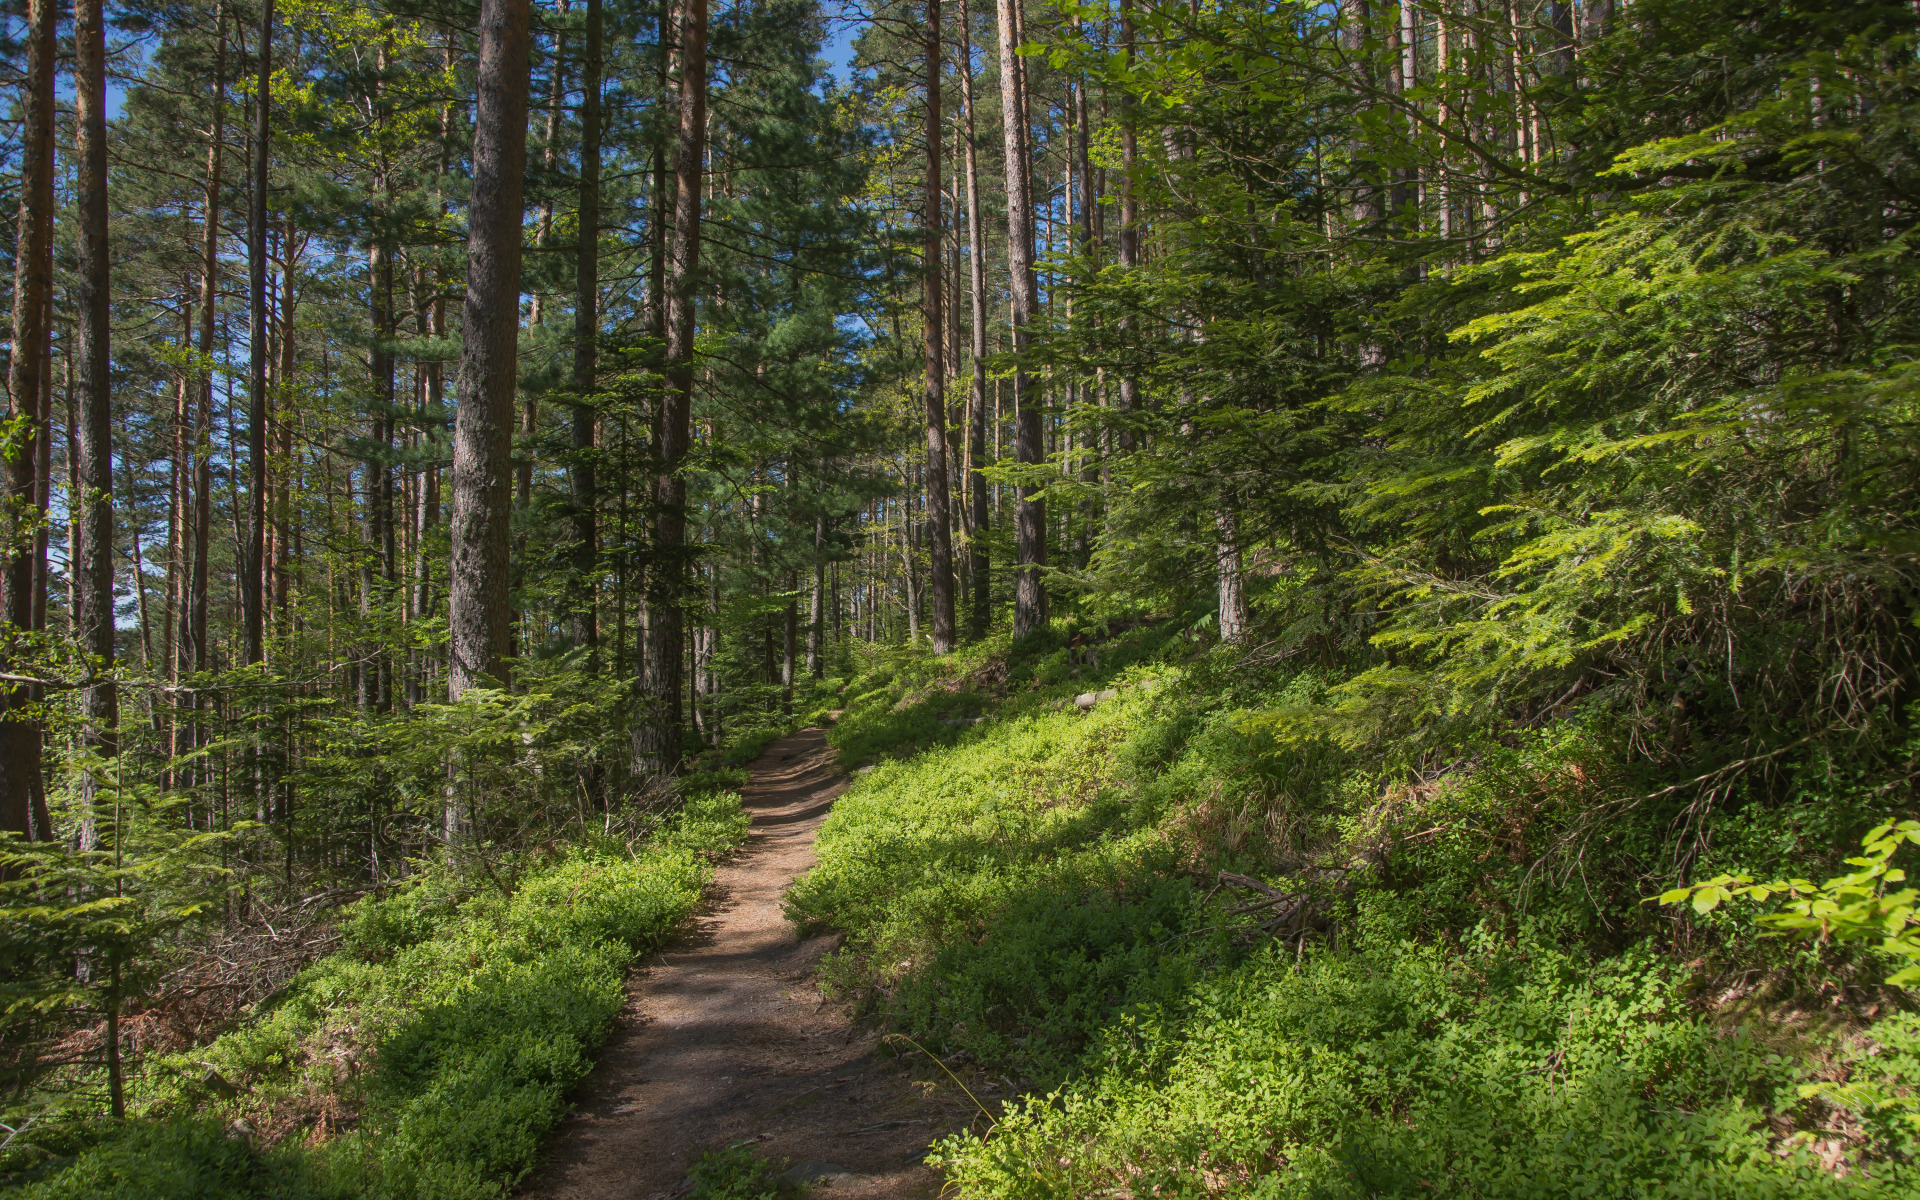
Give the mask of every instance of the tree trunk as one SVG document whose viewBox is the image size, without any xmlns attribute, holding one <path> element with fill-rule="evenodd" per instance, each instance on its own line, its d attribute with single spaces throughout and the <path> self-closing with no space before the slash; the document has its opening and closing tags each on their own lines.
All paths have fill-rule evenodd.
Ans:
<svg viewBox="0 0 1920 1200">
<path fill-rule="evenodd" d="M 53 373 L 50 356 L 47 368 L 43 373 L 37 407 L 36 426 L 43 432 L 33 442 L 36 457 L 34 506 L 42 515 L 51 513 L 51 449 Z M 50 520 L 41 520 L 35 537 L 33 554 L 32 627 L 37 633 L 47 631 L 47 608 L 49 589 L 49 566 Z M 74 393 L 74 358 L 73 347 L 62 347 L 67 403 L 71 405 Z M 52 299 L 50 286 L 47 309 L 47 329 L 52 330 Z"/>
<path fill-rule="evenodd" d="M 54 80 L 58 10 L 52 0 L 29 0 L 26 17 L 27 71 L 21 95 L 20 204 L 16 241 L 12 349 L 8 381 L 12 418 L 23 426 L 26 435 L 5 465 L 9 519 L 5 528 L 6 576 L 2 611 L 9 641 L 32 626 L 34 577 L 33 552 L 38 523 L 36 437 L 47 436 L 38 426 L 39 399 L 51 365 L 47 308 L 52 272 Z M 35 796 L 39 788 L 41 727 L 26 708 L 33 701 L 29 689 L 16 686 L 4 692 L 0 710 L 0 828 L 36 840 L 48 839 L 51 831 L 36 820 Z M 8 667 L 18 672 L 23 666 L 8 652 Z"/>
<path fill-rule="evenodd" d="M 1099 250 L 1094 231 L 1094 216 L 1098 202 L 1090 151 L 1090 127 L 1087 80 L 1083 72 L 1075 80 L 1073 100 L 1073 133 L 1074 167 L 1079 179 L 1075 223 L 1076 253 L 1086 258 L 1097 269 L 1099 262 Z M 1083 436 L 1081 481 L 1086 487 L 1080 506 L 1080 522 L 1074 545 L 1074 566 L 1085 571 L 1090 565 L 1093 529 L 1097 518 L 1096 485 L 1099 475 L 1098 455 L 1094 452 L 1101 445 L 1090 428 Z M 1098 393 L 1098 375 L 1093 383 L 1082 383 L 1081 402 L 1086 409 L 1105 402 L 1104 396 Z"/>
<path fill-rule="evenodd" d="M 372 344 L 370 351 L 369 455 L 364 461 L 365 512 L 364 519 L 365 545 L 361 553 L 361 614 L 370 631 L 376 609 L 387 598 L 375 582 L 375 567 L 378 562 L 380 579 L 390 584 L 393 576 L 393 529 L 395 522 L 393 502 L 392 437 L 396 397 L 394 339 L 397 331 L 393 305 L 393 257 L 391 248 L 377 241 L 369 249 L 369 291 Z M 362 680 L 360 706 L 363 711 L 387 710 L 391 698 L 382 685 L 386 664 L 382 647 L 371 637 L 362 646 Z"/>
<path fill-rule="evenodd" d="M 102 0 L 77 0 L 74 9 L 77 251 L 78 460 L 76 468 L 79 495 L 69 498 L 78 511 L 71 513 L 78 641 L 91 661 L 88 673 L 100 679 L 82 692 L 83 741 L 96 753 L 109 758 L 117 749 L 117 691 L 113 680 L 114 656 L 112 417 L 110 366 L 110 285 L 105 94 L 105 32 Z M 94 782 L 90 773 L 82 785 L 90 797 Z"/>
<path fill-rule="evenodd" d="M 1235 512 L 1223 506 L 1216 514 L 1216 560 L 1220 639 L 1225 644 L 1239 644 L 1244 641 L 1248 622 L 1241 549 Z"/>
<path fill-rule="evenodd" d="M 175 401 L 168 529 L 168 572 L 165 634 L 163 644 L 166 657 L 164 675 L 171 683 L 179 683 L 181 644 L 184 640 L 189 554 L 186 548 L 191 521 L 190 510 L 191 481 L 190 477 L 193 370 L 183 364 Z M 179 347 L 184 356 L 192 351 L 192 290 L 190 277 L 182 287 L 182 328 Z M 177 741 L 179 729 L 177 721 L 171 728 L 168 744 L 168 758 L 178 757 L 180 751 Z"/>
<path fill-rule="evenodd" d="M 1034 238 L 1029 155 L 1025 111 L 1020 88 L 1020 65 L 1016 49 L 1023 37 L 1013 0 L 998 0 L 999 54 L 1003 107 L 1012 333 L 1016 363 L 1013 379 L 1015 414 L 1015 459 L 1024 466 L 1043 462 L 1043 434 L 1039 399 L 1020 359 L 1029 343 L 1029 326 L 1037 313 L 1037 287 L 1034 274 Z M 1046 560 L 1045 508 L 1034 484 L 1023 482 L 1016 488 L 1016 579 L 1014 635 L 1017 640 L 1045 629 L 1048 617 L 1043 572 Z"/>
<path fill-rule="evenodd" d="M 789 716 L 793 713 L 793 700 L 796 671 L 798 614 L 796 602 L 790 598 L 785 608 L 783 624 L 783 651 L 781 667 L 782 713 Z M 789 594 L 797 589 L 797 579 L 790 573 L 786 581 Z"/>
<path fill-rule="evenodd" d="M 826 564 L 824 555 L 827 521 L 823 514 L 815 518 L 813 545 L 813 557 L 808 612 L 808 627 L 806 651 L 806 669 L 810 677 L 822 678 L 824 671 L 822 649 L 824 612 L 823 607 Z"/>
<path fill-rule="evenodd" d="M 454 700 L 475 685 L 505 685 L 510 616 L 509 563 L 512 409 L 516 382 L 529 69 L 529 0 L 482 0 L 465 308 L 453 469 L 449 617 L 450 648 L 449 691 Z"/>
<path fill-rule="evenodd" d="M 660 470 L 655 482 L 655 547 L 658 564 L 648 574 L 649 625 L 642 691 L 647 706 L 636 729 L 633 766 L 637 774 L 658 774 L 676 770 L 682 758 L 681 697 L 686 483 L 678 470 L 689 449 L 695 315 L 699 266 L 701 194 L 706 125 L 707 0 L 684 0 L 681 27 L 678 151 L 667 301 L 667 382 L 659 415 L 656 457 Z"/>
<path fill-rule="evenodd" d="M 214 351 L 218 297 L 219 208 L 223 165 L 226 43 L 222 11 L 217 7 L 213 111 L 203 205 L 202 270 L 199 353 L 202 359 L 194 440 L 191 532 L 192 557 L 186 630 L 180 663 L 182 672 L 204 672 L 209 664 L 208 620 L 209 612 L 212 458 L 211 433 L 213 389 L 211 362 Z"/>
<path fill-rule="evenodd" d="M 951 652 L 956 636 L 946 426 L 945 376 L 943 333 L 942 259 L 943 255 L 941 23 L 940 0 L 926 0 L 927 24 L 925 50 L 926 128 L 925 204 L 923 253 L 927 462 L 925 478 L 929 532 L 930 577 L 928 587 L 932 651 L 939 656 Z"/>
<path fill-rule="evenodd" d="M 251 666 L 264 658 L 264 586 L 269 406 L 267 393 L 268 327 L 266 295 L 266 235 L 267 191 L 269 186 L 273 0 L 264 0 L 257 51 L 257 71 L 248 229 L 249 293 L 248 513 L 240 585 L 244 631 L 244 662 Z"/>
<path fill-rule="evenodd" d="M 294 473 L 293 438 L 294 413 L 284 405 L 281 414 L 272 424 L 275 436 L 275 454 L 281 466 L 274 483 L 270 530 L 274 536 L 274 554 L 271 566 L 272 594 L 282 628 L 290 608 L 290 582 L 293 558 L 289 537 L 295 516 L 292 511 L 292 478 Z M 295 316 L 297 304 L 294 288 L 294 228 L 291 218 L 287 218 L 284 227 L 278 376 L 284 388 L 292 382 L 295 360 Z"/>
<path fill-rule="evenodd" d="M 971 467 L 966 479 L 971 582 L 970 633 L 975 639 L 986 636 L 991 616 L 991 585 L 987 539 L 990 517 L 987 479 L 982 469 L 986 455 L 986 297 L 984 243 L 978 171 L 970 32 L 971 15 L 963 9 L 960 25 L 961 55 L 960 71 L 966 126 L 964 138 L 970 284 L 970 347 L 971 363 L 967 427 L 967 457 Z"/>
<path fill-rule="evenodd" d="M 1119 227 L 1117 236 L 1116 263 L 1123 271 L 1139 266 L 1139 208 L 1133 175 L 1137 158 L 1136 104 L 1131 91 L 1123 86 L 1118 99 L 1122 169 L 1119 184 Z M 1120 0 L 1119 20 L 1123 62 L 1131 70 L 1136 52 L 1131 0 Z M 1139 407 L 1138 382 L 1132 371 L 1122 367 L 1118 382 L 1118 405 L 1124 419 Z M 1132 341 L 1133 320 L 1123 315 L 1119 321 L 1119 341 L 1124 346 Z M 1134 448 L 1134 437 L 1130 427 L 1123 423 L 1118 442 L 1122 451 Z"/>
<path fill-rule="evenodd" d="M 573 378 L 577 396 L 572 415 L 572 497 L 574 595 L 572 609 L 574 644 L 594 649 L 598 643 L 596 592 L 597 552 L 596 485 L 594 457 L 596 410 L 587 400 L 597 385 L 599 203 L 601 146 L 602 0 L 587 0 L 582 86 L 580 166 Z"/>
</svg>

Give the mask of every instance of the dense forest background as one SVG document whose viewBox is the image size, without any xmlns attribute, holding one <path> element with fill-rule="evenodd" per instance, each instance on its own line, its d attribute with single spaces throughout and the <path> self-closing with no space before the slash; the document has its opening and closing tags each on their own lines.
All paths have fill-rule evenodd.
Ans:
<svg viewBox="0 0 1920 1200">
<path fill-rule="evenodd" d="M 843 708 L 848 766 L 911 756 L 948 774 L 871 780 L 794 901 L 797 917 L 853 930 L 841 980 L 930 1043 L 1007 1063 L 1035 1088 L 1105 1079 L 1010 1119 L 999 1145 L 1058 1166 L 1032 1178 L 956 1141 L 950 1166 L 978 1194 L 1087 1194 L 1239 1154 L 1202 1192 L 1263 1181 L 1401 1195 L 1421 1175 L 1314 1174 L 1288 1146 L 1220 1134 L 1140 1098 L 1181 1084 L 1180 1047 L 1212 1035 L 1161 1029 L 1122 1052 L 1116 1014 L 1191 1012 L 1168 998 L 1257 943 L 1340 955 L 1551 944 L 1567 981 L 1665 963 L 1614 990 L 1718 994 L 1731 1025 L 1764 1000 L 1776 1066 L 1668 1045 L 1649 1073 L 1688 1076 L 1745 1115 L 1676 1133 L 1669 1111 L 1706 1111 L 1630 1073 L 1613 1081 L 1624 1125 L 1739 1168 L 1673 1195 L 1898 1191 L 1915 1143 L 1912 894 L 1889 864 L 1916 815 L 1916 14 L 1906 3 L 1756 3 L 1744 0 L 881 4 L 832 14 L 805 0 L 27 0 L 9 12 L 1 160 L 10 228 L 0 777 L 0 1167 L 49 1195 L 110 1194 L 136 1157 L 254 1181 L 231 1194 L 481 1195 L 511 1185 L 617 1010 L 624 968 L 696 905 L 706 862 L 739 838 L 738 768 L 767 737 Z M 1080 1000 L 1099 1018 L 998 1015 L 992 987 L 942 958 L 924 992 L 876 965 L 965 929 L 983 946 L 1012 908 L 888 909 L 921 874 L 975 869 L 958 849 L 877 869 L 919 834 L 887 824 L 950 819 L 932 798 L 996 754 L 1016 754 L 979 726 L 1031 702 L 1037 721 L 1163 705 L 1075 752 L 1038 793 L 1094 805 L 1083 828 L 1034 835 L 1020 862 L 1061 862 L 1074 837 L 1135 848 L 1039 890 L 981 866 L 968 904 L 1115 905 L 1119 925 L 1015 945 L 1035 961 L 1108 954 Z M 1228 872 L 1291 882 L 1252 933 L 1203 952 L 1195 939 Z M 278 1159 L 194 1116 L 252 1102 L 261 1146 L 335 1147 Z M 859 20 L 854 69 L 836 81 L 819 57 L 830 19 Z M 1353 1133 L 1327 1161 L 1387 1161 L 1388 1132 Z M 1768 904 L 1777 929 L 1815 940 L 1753 938 L 1736 901 Z M 162 1142 L 113 1158 L 120 1121 L 154 1122 Z M 486 1110 L 493 1135 L 448 1127 L 444 1112 Z M 1128 1167 L 1062 1148 L 1130 1146 Z"/>
</svg>

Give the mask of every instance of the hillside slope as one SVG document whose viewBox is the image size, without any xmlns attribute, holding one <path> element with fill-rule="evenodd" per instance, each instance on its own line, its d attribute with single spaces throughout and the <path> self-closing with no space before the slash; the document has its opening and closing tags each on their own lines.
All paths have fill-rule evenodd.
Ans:
<svg viewBox="0 0 1920 1200">
<path fill-rule="evenodd" d="M 1678 875 L 1688 797 L 1651 797 L 1602 728 L 1576 714 L 1489 740 L 1471 755 L 1413 772 L 1341 745 L 1306 719 L 1337 675 L 1330 669 L 1204 650 L 1181 624 L 1157 624 L 1009 656 L 1004 642 L 938 662 L 901 656 L 854 682 L 833 739 L 850 766 L 869 767 L 821 832 L 819 866 L 790 895 L 792 918 L 848 935 L 825 977 L 1003 1101 L 995 1126 L 942 1144 L 940 1159 L 964 1196 L 1877 1196 L 1913 1194 L 1920 1031 L 1878 955 L 1753 936 L 1749 912 L 1697 915 L 1644 902 Z M 1833 784 L 1719 818 L 1711 844 L 1689 856 L 1692 878 L 1731 868 L 1799 873 L 1836 860 L 1884 801 L 1869 788 Z"/>
</svg>

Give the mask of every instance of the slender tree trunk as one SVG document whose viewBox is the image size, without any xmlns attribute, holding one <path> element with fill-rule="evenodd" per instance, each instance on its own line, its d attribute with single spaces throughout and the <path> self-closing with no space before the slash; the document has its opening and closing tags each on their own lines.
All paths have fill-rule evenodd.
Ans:
<svg viewBox="0 0 1920 1200">
<path fill-rule="evenodd" d="M 290 610 L 290 578 L 293 557 L 289 538 L 294 519 L 292 511 L 292 479 L 294 468 L 292 433 L 295 414 L 285 405 L 272 424 L 275 435 L 275 455 L 280 467 L 274 481 L 271 527 L 274 537 L 274 560 L 272 564 L 272 593 L 282 627 Z M 294 227 L 290 217 L 284 224 L 278 378 L 284 388 L 292 383 L 295 360 L 295 330 L 296 296 L 294 289 Z"/>
<path fill-rule="evenodd" d="M 925 50 L 926 131 L 925 208 L 923 254 L 927 463 L 925 474 L 930 564 L 929 586 L 931 647 L 936 656 L 950 653 L 955 643 L 954 577 L 952 560 L 943 331 L 945 322 L 942 291 L 944 228 L 942 197 L 942 53 L 940 0 L 926 0 L 927 23 Z"/>
<path fill-rule="evenodd" d="M 58 10 L 52 0 L 28 0 L 26 19 L 27 71 L 21 93 L 20 206 L 16 239 L 12 349 L 8 382 L 12 420 L 22 423 L 26 435 L 6 463 L 6 572 L 3 616 L 7 641 L 32 628 L 35 538 L 42 515 L 36 508 L 38 454 L 33 439 L 47 435 L 39 425 L 39 399 L 51 366 L 47 310 L 52 271 L 54 80 Z M 12 687 L 0 696 L 0 828 L 37 841 L 49 838 L 51 831 L 35 819 L 35 797 L 40 785 L 41 727 L 27 709 L 33 698 L 26 687 Z M 6 658 L 10 670 L 21 671 L 27 664 L 17 662 L 10 644 Z"/>
<path fill-rule="evenodd" d="M 203 201 L 202 280 L 199 351 L 202 360 L 194 436 L 191 545 L 192 556 L 186 642 L 181 659 L 182 671 L 202 672 L 208 668 L 210 648 L 208 630 L 210 577 L 209 560 L 211 529 L 213 372 L 211 365 L 215 347 L 218 289 L 219 214 L 224 150 L 225 65 L 226 43 L 222 11 L 217 8 L 213 110 L 206 182 Z"/>
<path fill-rule="evenodd" d="M 1216 514 L 1216 575 L 1219 606 L 1219 629 L 1222 643 L 1237 644 L 1244 642 L 1248 623 L 1248 610 L 1245 595 L 1241 548 L 1236 515 L 1232 509 L 1223 506 Z"/>
<path fill-rule="evenodd" d="M 1090 126 L 1087 80 L 1083 72 L 1075 81 L 1073 100 L 1073 144 L 1075 168 L 1078 178 L 1077 206 L 1074 215 L 1077 253 L 1086 258 L 1097 268 L 1100 248 L 1095 240 L 1094 217 L 1098 202 L 1090 151 Z M 1074 565 L 1084 571 L 1090 564 L 1093 530 L 1097 522 L 1096 484 L 1099 476 L 1098 444 L 1094 431 L 1088 429 L 1082 438 L 1084 453 L 1080 478 L 1086 489 L 1080 505 L 1080 522 L 1074 545 Z M 1099 391 L 1097 374 L 1093 382 L 1082 382 L 1081 398 L 1083 406 L 1090 409 L 1097 402 L 1104 405 L 1105 397 Z"/>
<path fill-rule="evenodd" d="M 392 582 L 394 528 L 392 442 L 396 396 L 396 369 L 393 341 L 396 331 L 393 301 L 393 256 L 391 248 L 377 241 L 369 249 L 369 294 L 373 344 L 370 353 L 369 455 L 364 462 L 365 509 L 364 514 L 365 545 L 361 553 L 361 614 L 370 632 L 362 648 L 362 683 L 360 704 L 363 711 L 386 710 L 390 700 L 382 685 L 386 664 L 383 649 L 370 634 L 373 616 L 385 597 L 376 585 L 376 564 L 382 581 Z"/>
<path fill-rule="evenodd" d="M 34 507 L 42 514 L 51 514 L 51 448 L 53 375 L 50 356 L 47 369 L 43 372 L 37 407 L 36 428 L 43 432 L 34 438 L 33 445 L 36 458 Z M 46 632 L 49 588 L 49 551 L 51 518 L 40 521 L 34 541 L 32 628 L 37 632 Z M 74 347 L 66 346 L 62 355 L 67 404 L 71 406 L 74 396 Z M 49 288 L 46 322 L 48 330 L 52 329 L 52 296 Z M 76 517 L 78 513 L 69 513 L 69 521 Z"/>
<path fill-rule="evenodd" d="M 655 531 L 656 566 L 649 573 L 649 631 L 642 691 L 648 706 L 636 728 L 633 765 L 638 775 L 675 771 L 682 759 L 681 698 L 686 483 L 678 470 L 689 448 L 694 336 L 699 262 L 703 163 L 706 133 L 707 0 L 683 0 L 678 145 L 667 306 L 667 382 L 658 423 Z"/>
<path fill-rule="evenodd" d="M 528 389 L 523 396 L 520 432 L 520 452 L 516 462 L 516 509 L 524 513 L 530 509 L 539 415 L 539 396 L 536 390 Z M 566 39 L 563 31 L 556 34 L 552 58 L 542 151 L 543 168 L 550 173 L 556 161 L 556 131 L 565 95 Z M 544 200 L 539 207 L 534 242 L 536 247 L 544 249 L 551 231 L 553 213 L 552 200 Z M 530 299 L 529 326 L 538 328 L 545 322 L 544 293 L 536 290 Z M 518 560 L 524 553 L 526 532 L 524 527 L 515 540 L 511 553 Z M 571 0 L 561 0 L 561 13 L 570 12 Z"/>
<path fill-rule="evenodd" d="M 1034 236 L 1029 155 L 1025 112 L 1020 89 L 1020 64 L 1016 49 L 1023 38 L 1013 0 L 998 0 L 999 48 L 1005 150 L 1012 330 L 1016 359 L 1024 354 L 1030 338 L 1029 326 L 1037 314 L 1037 287 L 1034 274 Z M 1046 561 L 1045 510 L 1033 484 L 1023 482 L 1016 489 L 1016 580 L 1014 634 L 1017 639 L 1044 630 L 1048 619 L 1043 573 Z M 1015 415 L 1015 459 L 1022 465 L 1039 465 L 1043 460 L 1043 433 L 1039 396 L 1022 363 L 1017 363 L 1013 376 Z"/>
<path fill-rule="evenodd" d="M 463 341 L 454 449 L 449 612 L 451 697 L 457 699 L 472 686 L 506 683 L 510 617 L 509 566 L 512 411 L 516 380 L 530 46 L 528 0 L 481 0 L 480 37 Z"/>
<path fill-rule="evenodd" d="M 783 715 L 791 715 L 793 711 L 793 700 L 796 671 L 798 619 L 796 600 L 788 599 L 783 616 L 783 650 L 781 666 L 782 708 Z M 797 581 L 790 572 L 786 581 L 789 594 L 797 589 Z"/>
<path fill-rule="evenodd" d="M 595 453 L 596 408 L 587 401 L 597 384 L 599 203 L 601 143 L 602 0 L 587 0 L 582 86 L 580 169 L 578 204 L 579 247 L 577 252 L 573 383 L 578 397 L 572 411 L 572 497 L 574 595 L 572 607 L 573 642 L 594 649 L 598 643 L 597 603 L 597 535 Z"/>
<path fill-rule="evenodd" d="M 1118 105 L 1122 167 L 1119 190 L 1119 224 L 1116 249 L 1116 264 L 1125 271 L 1139 267 L 1139 208 L 1134 174 L 1137 160 L 1137 132 L 1136 103 L 1130 90 L 1122 87 Z M 1135 32 L 1131 0 L 1120 0 L 1119 22 L 1123 61 L 1130 70 L 1136 55 Z M 1122 367 L 1118 382 L 1118 406 L 1124 419 L 1139 407 L 1138 382 L 1132 370 Z M 1122 345 L 1131 343 L 1134 323 L 1129 315 L 1119 319 L 1119 340 Z M 1123 424 L 1118 443 L 1122 450 L 1131 450 L 1135 442 L 1131 428 Z"/>
<path fill-rule="evenodd" d="M 244 662 L 251 666 L 264 658 L 264 584 L 269 410 L 267 388 L 269 343 L 266 292 L 267 191 L 269 186 L 273 0 L 263 0 L 258 46 L 248 231 L 249 293 L 248 513 L 240 582 L 244 635 Z"/>
<path fill-rule="evenodd" d="M 809 599 L 806 653 L 806 669 L 811 678 L 821 678 L 823 674 L 822 641 L 823 637 L 823 610 L 826 563 L 824 557 L 827 523 L 824 514 L 815 517 L 813 544 L 813 558 Z"/>
<path fill-rule="evenodd" d="M 427 538 L 439 523 L 440 469 L 438 462 L 440 432 L 445 425 L 443 363 L 435 359 L 423 365 L 426 440 L 432 449 L 432 459 L 423 471 L 419 499 L 421 510 L 419 520 L 420 536 L 415 566 L 415 616 L 424 617 L 433 612 L 432 565 L 426 549 Z M 424 332 L 437 342 L 446 336 L 445 303 L 441 290 L 438 269 L 427 278 L 434 292 L 428 306 Z"/>
<path fill-rule="evenodd" d="M 1436 123 L 1440 136 L 1435 176 L 1438 232 L 1443 239 L 1450 239 L 1454 233 L 1451 181 L 1449 175 L 1449 163 L 1452 156 L 1448 133 L 1451 121 L 1449 77 L 1452 65 L 1452 53 L 1450 41 L 1450 0 L 1442 0 L 1435 14 L 1436 43 L 1434 81 L 1437 92 Z"/>
<path fill-rule="evenodd" d="M 82 691 L 83 741 L 103 758 L 117 751 L 117 691 L 112 676 L 114 660 L 112 417 L 110 366 L 110 268 L 105 97 L 105 36 L 103 0 L 77 0 L 74 8 L 77 250 L 78 457 L 72 554 L 78 604 L 75 616 L 78 638 L 90 661 L 89 674 L 100 680 Z M 90 797 L 95 783 L 89 773 L 82 785 Z"/>
<path fill-rule="evenodd" d="M 163 673 L 170 683 L 179 683 L 181 643 L 184 639 L 189 555 L 186 546 L 190 524 L 191 403 L 193 372 L 190 366 L 183 368 L 176 391 L 173 427 L 172 467 L 170 473 L 167 560 L 168 564 Z M 179 348 L 185 354 L 192 352 L 192 290 L 190 277 L 182 286 L 182 326 Z M 171 728 L 168 744 L 168 758 L 179 756 L 177 721 Z"/>
<path fill-rule="evenodd" d="M 991 585 L 987 537 L 990 519 L 988 486 L 983 467 L 986 456 L 986 306 L 985 253 L 977 159 L 970 14 L 962 8 L 960 73 L 966 122 L 964 148 L 970 294 L 970 369 L 967 430 L 967 455 L 971 468 L 966 477 L 971 582 L 970 629 L 973 638 L 985 637 L 991 618 Z"/>
</svg>

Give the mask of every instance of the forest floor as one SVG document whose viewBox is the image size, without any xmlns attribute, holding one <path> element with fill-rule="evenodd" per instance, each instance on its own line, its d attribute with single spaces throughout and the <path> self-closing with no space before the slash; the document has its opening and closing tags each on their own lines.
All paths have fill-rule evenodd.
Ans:
<svg viewBox="0 0 1920 1200">
<path fill-rule="evenodd" d="M 814 964 L 838 943 L 837 935 L 798 940 L 781 907 L 786 888 L 814 862 L 813 840 L 846 782 L 821 729 L 805 729 L 768 745 L 742 795 L 754 822 L 747 845 L 717 871 L 706 908 L 692 929 L 630 980 L 628 1005 L 595 1070 L 575 1096 L 576 1112 L 553 1136 L 547 1168 L 523 1193 L 552 1200 L 667 1200 L 688 1191 L 687 1169 L 705 1151 L 743 1144 L 833 1199 L 935 1197 L 942 1179 L 922 1161 L 931 1140 L 964 1125 L 971 1107 L 951 1089 L 916 1081 L 913 1065 L 880 1047 L 877 1032 L 857 1022 L 845 1005 L 824 999 L 814 983 Z"/>
</svg>

